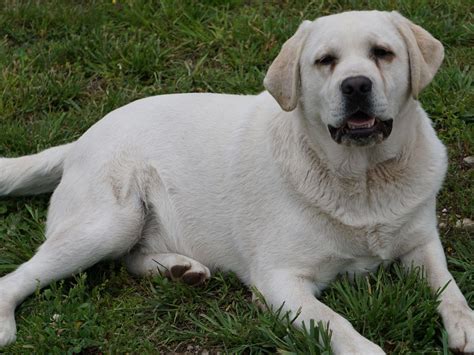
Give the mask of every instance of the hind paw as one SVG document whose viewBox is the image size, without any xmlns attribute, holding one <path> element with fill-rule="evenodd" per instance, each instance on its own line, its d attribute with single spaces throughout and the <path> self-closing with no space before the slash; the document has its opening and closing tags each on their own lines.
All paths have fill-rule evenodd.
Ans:
<svg viewBox="0 0 474 355">
<path fill-rule="evenodd" d="M 134 253 L 127 256 L 125 260 L 129 271 L 137 275 L 163 275 L 174 281 L 181 281 L 189 285 L 198 285 L 203 283 L 210 278 L 211 273 L 209 269 L 197 261 L 182 255 L 169 253 L 157 254 L 152 254 Z"/>
<path fill-rule="evenodd" d="M 189 285 L 194 286 L 202 284 L 210 278 L 210 272 L 208 268 L 201 264 L 193 260 L 191 261 L 187 261 L 183 263 L 180 263 L 173 265 L 166 270 L 164 274 L 165 276 L 174 281 L 181 281 Z"/>
<path fill-rule="evenodd" d="M 0 314 L 0 347 L 3 347 L 15 341 L 16 339 L 16 325 L 14 316 L 14 312 L 6 312 L 7 314 Z"/>
</svg>

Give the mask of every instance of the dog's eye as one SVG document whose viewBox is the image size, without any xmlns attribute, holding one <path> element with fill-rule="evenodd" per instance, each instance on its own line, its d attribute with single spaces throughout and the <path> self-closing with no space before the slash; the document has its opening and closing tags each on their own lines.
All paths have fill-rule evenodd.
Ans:
<svg viewBox="0 0 474 355">
<path fill-rule="evenodd" d="M 381 59 L 391 59 L 394 55 L 394 53 L 387 49 L 382 47 L 373 47 L 371 51 L 373 56 L 376 58 Z"/>
<path fill-rule="evenodd" d="M 315 61 L 315 64 L 318 65 L 322 65 L 326 66 L 331 65 L 335 63 L 337 59 L 335 56 L 331 55 L 325 55 Z"/>
</svg>

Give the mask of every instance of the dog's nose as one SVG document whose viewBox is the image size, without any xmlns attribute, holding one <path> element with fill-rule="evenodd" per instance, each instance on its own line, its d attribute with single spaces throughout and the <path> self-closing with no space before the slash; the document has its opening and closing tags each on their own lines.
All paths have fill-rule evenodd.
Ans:
<svg viewBox="0 0 474 355">
<path fill-rule="evenodd" d="M 350 97 L 359 96 L 366 96 L 371 92 L 372 88 L 372 83 L 370 79 L 364 76 L 356 76 L 347 78 L 342 82 L 341 86 L 341 90 L 344 96 Z"/>
</svg>

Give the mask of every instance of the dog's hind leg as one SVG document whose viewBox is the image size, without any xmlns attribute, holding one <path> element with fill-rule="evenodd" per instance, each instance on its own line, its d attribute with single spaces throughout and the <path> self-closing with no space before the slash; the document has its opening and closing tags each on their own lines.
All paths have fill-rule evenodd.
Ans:
<svg viewBox="0 0 474 355">
<path fill-rule="evenodd" d="M 187 284 L 192 285 L 198 285 L 209 279 L 211 274 L 209 269 L 197 261 L 182 255 L 171 253 L 143 254 L 144 253 L 138 252 L 133 252 L 125 257 L 125 262 L 128 270 L 135 275 L 154 275 L 159 274 L 167 277 L 174 281 L 182 281 Z"/>
<path fill-rule="evenodd" d="M 182 248 L 176 245 L 170 249 L 166 243 L 153 247 L 148 246 L 146 240 L 149 239 L 166 239 L 175 236 L 170 239 L 181 239 L 176 237 L 182 234 L 173 212 L 175 209 L 169 198 L 167 190 L 156 169 L 149 165 L 143 170 L 145 178 L 141 179 L 148 188 L 146 190 L 146 199 L 149 210 L 142 234 L 142 239 L 137 247 L 124 257 L 124 262 L 129 272 L 138 276 L 155 275 L 163 275 L 174 281 L 181 281 L 189 285 L 197 285 L 201 284 L 210 278 L 211 274 L 209 268 L 192 258 L 175 252 L 177 250 L 183 253 L 186 248 Z M 161 211 L 160 216 L 158 211 Z"/>
<path fill-rule="evenodd" d="M 114 201 L 113 193 L 100 181 L 94 181 L 87 186 L 79 182 L 85 177 L 81 176 L 70 181 L 62 181 L 52 198 L 48 219 L 47 238 L 32 258 L 20 266 L 13 272 L 0 279 L 0 347 L 15 340 L 16 329 L 14 315 L 14 311 L 17 305 L 37 288 L 45 286 L 52 282 L 72 275 L 85 269 L 106 258 L 116 258 L 129 252 L 140 237 L 144 221 L 145 209 L 138 193 L 130 188 L 121 203 Z"/>
</svg>

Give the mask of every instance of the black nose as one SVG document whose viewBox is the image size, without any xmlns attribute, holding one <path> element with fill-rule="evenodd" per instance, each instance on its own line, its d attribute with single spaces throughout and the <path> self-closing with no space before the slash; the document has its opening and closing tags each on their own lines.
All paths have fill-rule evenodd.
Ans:
<svg viewBox="0 0 474 355">
<path fill-rule="evenodd" d="M 370 79 L 364 76 L 356 76 L 347 78 L 342 82 L 341 86 L 341 90 L 344 96 L 350 97 L 359 96 L 364 96 L 368 95 L 371 91 L 372 87 L 372 83 Z"/>
</svg>

